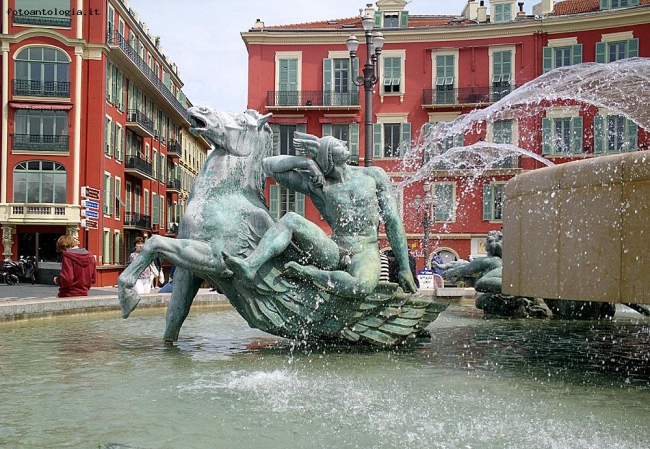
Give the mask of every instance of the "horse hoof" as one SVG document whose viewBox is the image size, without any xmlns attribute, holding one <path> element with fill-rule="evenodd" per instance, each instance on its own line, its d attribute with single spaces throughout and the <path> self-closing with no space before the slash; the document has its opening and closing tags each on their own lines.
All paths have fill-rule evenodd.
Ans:
<svg viewBox="0 0 650 449">
<path fill-rule="evenodd" d="M 140 297 L 136 291 L 132 289 L 126 289 L 120 293 L 120 303 L 122 310 L 122 318 L 126 319 L 136 307 L 140 301 Z"/>
</svg>

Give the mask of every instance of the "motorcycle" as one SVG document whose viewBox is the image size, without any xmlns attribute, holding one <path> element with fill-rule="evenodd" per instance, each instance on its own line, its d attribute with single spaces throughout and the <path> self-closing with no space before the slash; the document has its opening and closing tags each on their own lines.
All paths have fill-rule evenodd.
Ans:
<svg viewBox="0 0 650 449">
<path fill-rule="evenodd" d="M 5 261 L 3 264 L 3 269 L 2 276 L 7 285 L 14 285 L 21 281 L 30 281 L 32 285 L 35 284 L 35 258 L 32 256 L 24 257 L 22 255 L 18 261 Z"/>
</svg>

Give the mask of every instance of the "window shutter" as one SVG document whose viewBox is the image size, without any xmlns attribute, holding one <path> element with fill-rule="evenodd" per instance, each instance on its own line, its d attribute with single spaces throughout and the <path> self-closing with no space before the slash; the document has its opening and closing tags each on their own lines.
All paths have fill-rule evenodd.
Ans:
<svg viewBox="0 0 650 449">
<path fill-rule="evenodd" d="M 626 124 L 627 136 L 626 143 L 625 147 L 626 151 L 638 151 L 638 125 L 634 122 L 632 120 L 626 119 Z"/>
<path fill-rule="evenodd" d="M 552 128 L 553 122 L 551 118 L 542 118 L 542 154 L 549 154 L 553 153 L 552 136 Z"/>
<path fill-rule="evenodd" d="M 299 192 L 295 192 L 295 212 L 300 215 L 304 217 L 305 215 L 305 195 Z"/>
<path fill-rule="evenodd" d="M 640 3 L 639 0 L 629 0 L 629 6 L 631 7 L 635 6 L 639 6 Z"/>
<path fill-rule="evenodd" d="M 325 124 L 322 124 L 322 137 L 329 136 L 333 135 L 332 134 L 332 125 L 327 123 L 323 123 Z"/>
<path fill-rule="evenodd" d="M 296 131 L 304 133 L 306 133 L 306 124 L 304 123 L 300 123 L 296 125 Z"/>
<path fill-rule="evenodd" d="M 571 49 L 572 57 L 572 65 L 576 65 L 582 63 L 582 44 L 575 44 L 577 45 L 572 45 Z"/>
<path fill-rule="evenodd" d="M 374 17 L 375 21 L 374 27 L 381 28 L 383 24 L 382 23 L 382 19 L 383 15 L 381 11 L 375 11 Z"/>
<path fill-rule="evenodd" d="M 280 155 L 280 126 L 277 124 L 272 123 L 270 125 L 273 135 L 273 149 L 272 154 L 275 155 Z"/>
<path fill-rule="evenodd" d="M 610 0 L 600 0 L 600 10 L 606 10 L 610 9 Z"/>
<path fill-rule="evenodd" d="M 276 183 L 270 186 L 269 205 L 269 210 L 271 217 L 275 220 L 279 220 L 279 187 Z"/>
<path fill-rule="evenodd" d="M 640 39 L 636 38 L 635 39 L 631 39 L 627 41 L 627 57 L 630 58 L 638 57 L 639 45 L 639 40 Z"/>
<path fill-rule="evenodd" d="M 454 136 L 454 146 L 459 147 L 460 147 L 464 146 L 464 135 L 463 133 L 459 133 Z"/>
<path fill-rule="evenodd" d="M 332 83 L 333 63 L 333 59 L 329 58 L 325 58 L 323 61 L 323 105 L 331 105 L 332 99 Z"/>
<path fill-rule="evenodd" d="M 543 73 L 545 73 L 553 69 L 553 48 L 547 46 L 543 48 Z"/>
<path fill-rule="evenodd" d="M 597 42 L 596 45 L 596 61 L 594 62 L 601 63 L 606 63 L 607 61 L 606 55 L 607 43 L 605 42 Z"/>
<path fill-rule="evenodd" d="M 349 128 L 350 156 L 350 160 L 358 163 L 359 159 L 359 123 L 352 123 Z"/>
<path fill-rule="evenodd" d="M 605 117 L 601 115 L 596 115 L 594 118 L 594 153 L 603 153 L 605 148 Z"/>
<path fill-rule="evenodd" d="M 576 154 L 581 154 L 583 151 L 583 118 L 579 116 L 571 117 L 572 144 L 572 152 Z"/>
<path fill-rule="evenodd" d="M 490 184 L 485 184 L 483 187 L 483 220 L 488 221 L 492 221 L 492 209 L 493 211 L 492 204 L 493 202 L 492 187 Z"/>
<path fill-rule="evenodd" d="M 383 128 L 382 124 L 373 124 L 373 157 L 379 157 L 379 158 L 383 157 L 383 153 L 382 148 L 383 148 L 382 141 L 382 128 Z"/>
<path fill-rule="evenodd" d="M 503 5 L 503 21 L 511 21 L 512 19 L 512 4 L 508 3 L 507 3 Z"/>
<path fill-rule="evenodd" d="M 411 123 L 406 122 L 401 125 L 401 136 L 400 155 L 404 157 L 404 153 L 410 149 L 411 143 Z"/>
<path fill-rule="evenodd" d="M 408 28 L 408 19 L 409 15 L 407 10 L 401 10 L 399 14 L 399 27 L 402 28 Z"/>
<path fill-rule="evenodd" d="M 349 78 L 349 91 L 356 93 L 359 91 L 359 87 L 353 82 L 357 77 L 359 73 L 359 58 L 353 58 L 351 66 L 351 72 Z M 353 101 L 352 104 L 358 104 Z M 358 97 L 356 97 L 357 102 L 358 102 Z"/>
</svg>

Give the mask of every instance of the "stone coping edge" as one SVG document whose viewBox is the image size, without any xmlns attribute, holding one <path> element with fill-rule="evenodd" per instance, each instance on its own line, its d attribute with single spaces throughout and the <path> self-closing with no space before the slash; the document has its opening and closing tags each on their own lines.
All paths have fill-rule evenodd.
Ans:
<svg viewBox="0 0 650 449">
<path fill-rule="evenodd" d="M 116 310 L 120 310 L 119 299 L 114 295 L 103 296 L 97 295 L 96 296 L 61 298 L 50 298 L 7 301 L 0 303 L 0 321 L 12 321 L 61 315 Z M 216 292 L 214 293 L 198 293 L 192 305 L 210 305 L 231 307 L 229 302 L 225 296 Z M 148 308 L 163 307 L 168 304 L 171 293 L 142 295 L 138 308 Z"/>
</svg>

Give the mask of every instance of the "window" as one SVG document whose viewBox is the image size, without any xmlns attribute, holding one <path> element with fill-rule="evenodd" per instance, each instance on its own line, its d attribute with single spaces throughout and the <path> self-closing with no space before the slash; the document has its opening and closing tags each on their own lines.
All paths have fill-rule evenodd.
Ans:
<svg viewBox="0 0 650 449">
<path fill-rule="evenodd" d="M 14 167 L 13 194 L 15 203 L 42 203 L 65 204 L 67 201 L 67 176 L 65 166 L 56 162 L 44 160 L 23 161 Z"/>
<path fill-rule="evenodd" d="M 483 185 L 483 220 L 490 221 L 503 221 L 503 196 L 505 183 L 491 183 Z"/>
<path fill-rule="evenodd" d="M 384 64 L 383 71 L 383 93 L 397 93 L 401 92 L 401 75 L 402 71 L 401 64 L 401 57 L 383 57 Z"/>
<path fill-rule="evenodd" d="M 640 4 L 639 0 L 600 0 L 600 10 L 614 9 L 618 8 L 638 6 Z"/>
<path fill-rule="evenodd" d="M 375 11 L 375 22 L 374 26 L 377 28 L 408 28 L 408 18 L 409 16 L 408 11 L 403 10 L 401 11 Z"/>
<path fill-rule="evenodd" d="M 272 217 L 277 220 L 287 213 L 291 211 L 303 216 L 305 213 L 305 195 L 301 193 L 290 190 L 276 184 L 270 185 L 270 205 L 269 209 Z"/>
<path fill-rule="evenodd" d="M 574 116 L 572 117 L 542 118 L 542 154 L 581 154 L 583 150 L 582 145 L 582 137 L 583 121 L 581 116 Z"/>
<path fill-rule="evenodd" d="M 114 191 L 115 199 L 115 207 L 114 212 L 115 210 L 114 216 L 117 221 L 121 218 L 121 206 L 125 204 L 121 199 L 121 179 L 115 176 L 115 193 Z"/>
<path fill-rule="evenodd" d="M 275 155 L 297 155 L 293 144 L 294 131 L 306 132 L 306 124 L 289 125 L 271 124 L 271 128 L 273 132 L 273 146 Z"/>
<path fill-rule="evenodd" d="M 499 144 L 507 144 L 514 145 L 513 133 L 513 129 L 514 125 L 512 120 L 497 120 L 492 123 L 492 142 Z M 491 165 L 492 168 L 513 168 L 517 166 L 517 158 L 513 156 L 498 161 Z"/>
<path fill-rule="evenodd" d="M 113 153 L 114 145 L 114 126 L 113 122 L 110 117 L 105 117 L 105 155 L 110 157 Z"/>
<path fill-rule="evenodd" d="M 114 263 L 119 264 L 124 264 L 123 249 L 124 245 L 123 244 L 123 235 L 119 231 L 115 231 L 114 236 L 114 255 L 113 259 Z"/>
<path fill-rule="evenodd" d="M 104 205 L 103 210 L 105 215 L 111 215 L 113 208 L 113 182 L 112 177 L 110 173 L 105 172 L 104 175 L 103 192 L 104 190 L 103 203 Z"/>
<path fill-rule="evenodd" d="M 434 183 L 433 186 L 435 195 L 438 199 L 438 204 L 434 210 L 435 222 L 451 222 L 455 221 L 455 183 L 447 182 L 443 183 Z"/>
<path fill-rule="evenodd" d="M 13 150 L 49 151 L 68 151 L 68 111 L 54 110 L 24 109 L 20 109 L 15 112 L 15 132 L 13 138 Z"/>
<path fill-rule="evenodd" d="M 350 150 L 350 163 L 356 166 L 359 162 L 359 124 L 355 123 L 347 124 L 335 124 L 322 124 L 322 136 L 332 136 L 346 142 L 349 150 Z"/>
<path fill-rule="evenodd" d="M 639 39 L 629 39 L 620 41 L 604 42 L 596 42 L 596 62 L 601 63 L 608 63 L 627 58 L 638 57 Z"/>
<path fill-rule="evenodd" d="M 103 234 L 103 249 L 102 253 L 103 259 L 103 264 L 112 264 L 113 246 L 113 237 L 111 231 L 108 229 L 104 229 Z"/>
<path fill-rule="evenodd" d="M 70 91 L 69 72 L 70 60 L 67 54 L 55 47 L 27 47 L 18 52 L 15 59 L 15 77 L 13 89 L 14 95 L 70 98 Z"/>
<path fill-rule="evenodd" d="M 323 105 L 355 105 L 359 104 L 359 98 L 358 87 L 351 82 L 358 72 L 358 59 L 353 60 L 353 66 L 351 66 L 349 58 L 327 58 L 323 60 Z"/>
<path fill-rule="evenodd" d="M 395 158 L 403 156 L 405 150 L 401 143 L 409 144 L 411 140 L 411 123 L 388 123 L 379 123 L 374 125 L 373 147 L 373 156 L 380 158 Z"/>
<path fill-rule="evenodd" d="M 293 58 L 289 59 L 278 59 L 278 95 L 276 104 L 280 106 L 299 105 L 298 79 L 298 70 L 299 60 Z"/>
<path fill-rule="evenodd" d="M 492 76 L 492 101 L 494 102 L 498 101 L 511 92 L 512 86 L 512 51 L 507 51 L 496 51 L 493 53 Z"/>
<path fill-rule="evenodd" d="M 438 55 L 436 58 L 436 104 L 454 104 L 456 101 L 454 88 L 455 74 L 455 55 Z"/>
<path fill-rule="evenodd" d="M 71 14 L 64 14 L 70 10 L 70 0 L 48 0 L 46 4 L 41 0 L 15 0 L 15 10 L 20 10 L 34 12 L 34 14 L 20 14 L 13 15 L 13 24 L 19 24 L 61 27 L 71 27 Z"/>
<path fill-rule="evenodd" d="M 499 4 L 493 4 L 494 10 L 494 23 L 501 23 L 508 22 L 512 20 L 512 3 L 503 3 Z"/>
<path fill-rule="evenodd" d="M 568 45 L 570 46 L 554 47 L 548 46 L 543 48 L 543 72 L 545 73 L 555 68 L 569 66 L 582 63 L 582 44 Z"/>
<path fill-rule="evenodd" d="M 632 121 L 622 116 L 616 115 L 598 115 L 594 117 L 594 153 L 614 153 L 638 151 L 638 125 Z"/>
</svg>

